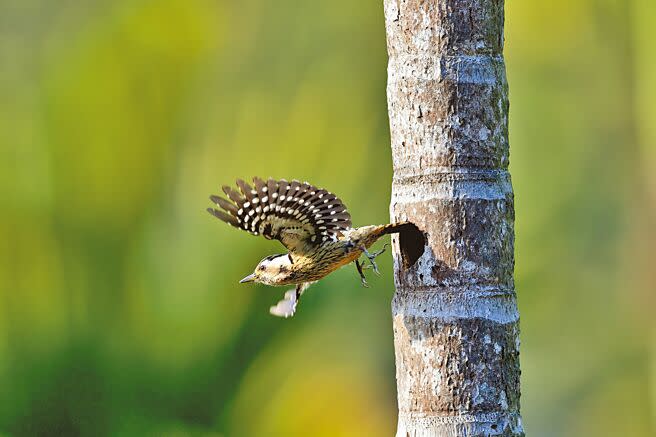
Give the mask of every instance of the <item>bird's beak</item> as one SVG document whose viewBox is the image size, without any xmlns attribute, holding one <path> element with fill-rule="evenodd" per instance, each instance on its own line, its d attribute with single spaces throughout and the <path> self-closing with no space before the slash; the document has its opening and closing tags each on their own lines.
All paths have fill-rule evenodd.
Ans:
<svg viewBox="0 0 656 437">
<path fill-rule="evenodd" d="M 254 274 L 250 274 L 238 282 L 241 283 L 252 282 L 255 280 L 255 276 Z"/>
</svg>

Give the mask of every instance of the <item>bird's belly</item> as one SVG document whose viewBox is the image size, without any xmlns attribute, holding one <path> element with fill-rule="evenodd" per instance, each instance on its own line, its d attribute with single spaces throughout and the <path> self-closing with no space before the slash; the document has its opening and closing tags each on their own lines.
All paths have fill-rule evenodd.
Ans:
<svg viewBox="0 0 656 437">
<path fill-rule="evenodd" d="M 359 249 L 355 249 L 345 255 L 343 259 L 338 262 L 337 265 L 334 270 L 343 266 L 358 259 L 361 255 L 363 251 Z"/>
<path fill-rule="evenodd" d="M 322 268 L 320 273 L 321 277 L 323 277 L 344 266 L 354 261 L 360 257 L 362 253 L 362 251 L 358 249 L 355 249 L 346 253 L 345 253 L 340 257 L 335 259 L 328 263 Z"/>
<path fill-rule="evenodd" d="M 298 271 L 293 283 L 316 281 L 326 276 L 336 270 L 358 259 L 363 251 L 357 248 L 353 248 L 348 251 L 336 254 L 336 255 L 312 264 L 306 266 L 302 269 Z"/>
</svg>

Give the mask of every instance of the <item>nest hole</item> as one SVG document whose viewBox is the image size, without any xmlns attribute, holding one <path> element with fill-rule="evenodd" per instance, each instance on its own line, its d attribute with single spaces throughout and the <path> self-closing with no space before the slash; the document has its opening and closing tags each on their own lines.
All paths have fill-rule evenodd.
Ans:
<svg viewBox="0 0 656 437">
<path fill-rule="evenodd" d="M 420 230 L 414 223 L 408 223 L 399 231 L 399 243 L 403 265 L 405 269 L 412 267 L 423 254 L 427 240 L 425 233 Z"/>
</svg>

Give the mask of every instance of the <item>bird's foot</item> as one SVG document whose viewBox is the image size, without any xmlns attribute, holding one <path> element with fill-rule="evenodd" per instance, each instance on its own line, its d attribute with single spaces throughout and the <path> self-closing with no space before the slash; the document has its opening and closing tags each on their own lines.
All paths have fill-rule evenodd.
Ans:
<svg viewBox="0 0 656 437">
<path fill-rule="evenodd" d="M 383 248 L 381 250 L 377 251 L 370 255 L 374 258 L 377 257 L 386 251 L 386 250 L 389 245 L 390 244 L 386 243 L 383 246 Z"/>
<path fill-rule="evenodd" d="M 388 244 L 386 243 L 381 250 L 377 251 L 373 253 L 369 253 L 365 247 L 362 247 L 363 252 L 368 259 L 370 263 L 371 268 L 373 268 L 373 269 L 376 274 L 380 275 L 380 272 L 376 263 L 375 262 L 375 258 L 385 252 L 386 248 L 387 248 Z"/>
<path fill-rule="evenodd" d="M 368 288 L 369 286 L 366 280 L 366 278 L 363 272 L 363 268 L 362 264 L 360 264 L 359 260 L 355 260 L 356 267 L 360 276 L 362 285 L 363 287 Z"/>
</svg>

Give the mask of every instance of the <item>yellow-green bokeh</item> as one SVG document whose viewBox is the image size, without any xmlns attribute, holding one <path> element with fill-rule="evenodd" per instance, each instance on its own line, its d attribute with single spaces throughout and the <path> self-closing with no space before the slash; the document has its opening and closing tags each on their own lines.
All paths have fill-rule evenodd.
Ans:
<svg viewBox="0 0 656 437">
<path fill-rule="evenodd" d="M 392 436 L 396 419 L 394 364 L 389 303 L 394 290 L 389 257 L 380 264 L 384 275 L 370 279 L 371 289 L 361 288 L 354 269 L 345 268 L 311 288 L 294 320 L 278 320 L 267 314 L 283 290 L 236 284 L 261 257 L 282 249 L 224 226 L 206 213 L 207 196 L 238 177 L 267 176 L 304 179 L 334 191 L 347 203 L 357 225 L 386 222 L 392 174 L 385 93 L 387 67 L 382 1 L 145 0 L 85 1 L 8 0 L 0 4 L 0 389 L 0 431 L 1 435 L 168 436 Z M 506 1 L 506 60 L 511 93 L 511 168 L 516 196 L 516 279 L 522 322 L 522 409 L 527 436 L 649 436 L 656 432 L 656 340 L 653 243 L 656 220 L 656 57 L 656 8 L 650 0 L 557 0 L 549 2 Z"/>
</svg>

